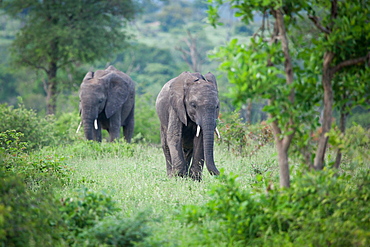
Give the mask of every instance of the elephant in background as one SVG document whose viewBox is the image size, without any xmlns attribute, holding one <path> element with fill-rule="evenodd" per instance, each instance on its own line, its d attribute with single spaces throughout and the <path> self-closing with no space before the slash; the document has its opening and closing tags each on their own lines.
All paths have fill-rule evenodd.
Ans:
<svg viewBox="0 0 370 247">
<path fill-rule="evenodd" d="M 160 120 L 161 126 L 161 141 L 166 163 L 168 176 L 179 176 L 183 177 L 190 176 L 192 179 L 200 181 L 202 178 L 202 172 L 205 161 L 206 166 L 211 175 L 219 175 L 219 172 L 215 165 L 213 152 L 214 146 L 214 131 L 219 135 L 216 126 L 216 122 L 219 112 L 219 105 L 218 92 L 216 79 L 214 75 L 209 73 L 204 76 L 199 73 L 182 72 L 178 77 L 172 79 L 165 84 L 159 94 L 156 101 L 156 110 Z"/>
<path fill-rule="evenodd" d="M 118 70 L 110 65 L 107 69 L 94 72 L 88 72 L 85 76 L 81 84 L 79 92 L 80 104 L 80 113 L 84 130 L 85 137 L 89 140 L 102 141 L 102 135 L 101 130 L 106 129 L 109 133 L 111 142 L 120 137 L 120 128 L 122 125 L 125 139 L 130 144 L 134 129 L 135 88 L 133 80 L 126 74 Z"/>
</svg>

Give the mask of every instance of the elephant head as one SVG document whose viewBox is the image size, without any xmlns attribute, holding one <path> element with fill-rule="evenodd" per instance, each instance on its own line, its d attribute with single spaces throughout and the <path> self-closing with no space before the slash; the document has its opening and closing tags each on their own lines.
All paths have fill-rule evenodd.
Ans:
<svg viewBox="0 0 370 247">
<path fill-rule="evenodd" d="M 201 177 L 201 172 L 204 160 L 209 173 L 217 176 L 219 172 L 215 165 L 213 153 L 214 141 L 214 132 L 217 131 L 216 122 L 219 112 L 219 103 L 216 79 L 213 74 L 209 73 L 203 76 L 199 73 L 182 72 L 182 74 L 168 82 L 163 88 L 157 99 L 157 110 L 161 123 L 161 132 L 162 144 L 165 154 L 167 162 L 167 169 L 172 166 L 176 168 L 178 175 L 186 174 L 187 166 L 190 163 L 188 155 L 192 154 L 193 162 L 190 171 L 192 177 L 199 180 Z M 182 151 L 174 150 L 173 145 L 181 145 Z M 170 152 L 166 156 L 166 149 Z M 178 135 L 181 140 L 176 139 Z"/>
<path fill-rule="evenodd" d="M 85 135 L 88 140 L 96 140 L 101 141 L 101 125 L 104 121 L 109 119 L 114 115 L 118 113 L 129 96 L 128 83 L 119 73 L 123 73 L 114 68 L 113 66 L 109 66 L 106 70 L 98 70 L 95 72 L 89 72 L 86 74 L 80 87 L 79 95 L 80 99 L 80 113 L 82 117 L 82 121 L 84 128 Z M 98 119 L 101 120 L 98 124 Z"/>
</svg>

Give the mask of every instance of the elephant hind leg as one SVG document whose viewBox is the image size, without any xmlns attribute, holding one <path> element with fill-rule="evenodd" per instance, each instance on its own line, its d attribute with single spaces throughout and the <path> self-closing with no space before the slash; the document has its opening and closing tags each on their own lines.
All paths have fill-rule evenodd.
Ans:
<svg viewBox="0 0 370 247">
<path fill-rule="evenodd" d="M 123 131 L 124 137 L 127 143 L 130 143 L 133 135 L 134 129 L 134 110 L 133 108 L 127 118 L 125 126 L 123 127 Z"/>
<path fill-rule="evenodd" d="M 167 174 L 170 178 L 171 177 L 175 174 L 173 174 L 173 170 L 171 162 L 171 157 L 169 148 L 166 144 L 162 146 L 162 150 L 163 149 L 166 161 Z"/>
<path fill-rule="evenodd" d="M 167 174 L 170 177 L 174 176 L 173 175 L 173 171 L 171 161 L 170 149 L 169 148 L 165 137 L 164 130 L 161 129 L 161 139 L 162 147 L 164 154 L 166 162 Z"/>
</svg>

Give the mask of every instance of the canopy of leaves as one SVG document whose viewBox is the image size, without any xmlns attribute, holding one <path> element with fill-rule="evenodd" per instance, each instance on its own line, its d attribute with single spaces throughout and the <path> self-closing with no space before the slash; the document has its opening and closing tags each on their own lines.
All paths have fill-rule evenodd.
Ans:
<svg viewBox="0 0 370 247">
<path fill-rule="evenodd" d="M 55 62 L 57 67 L 61 67 L 69 65 L 73 62 L 82 62 L 91 61 L 105 57 L 113 52 L 123 48 L 126 43 L 122 42 L 128 38 L 127 34 L 121 31 L 125 25 L 126 21 L 133 18 L 135 11 L 135 6 L 131 0 L 120 1 L 118 0 L 109 1 L 87 0 L 69 0 L 65 1 L 55 0 L 48 1 L 28 0 L 18 0 L 12 1 L 4 0 L 2 6 L 7 13 L 22 19 L 24 23 L 13 44 L 13 51 L 16 61 L 23 65 L 45 69 L 50 62 Z"/>
</svg>

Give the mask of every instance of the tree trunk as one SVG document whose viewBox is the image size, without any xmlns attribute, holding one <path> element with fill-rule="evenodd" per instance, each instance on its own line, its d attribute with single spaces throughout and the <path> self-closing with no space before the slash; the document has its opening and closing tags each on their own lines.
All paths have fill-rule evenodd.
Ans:
<svg viewBox="0 0 370 247">
<path fill-rule="evenodd" d="M 55 63 L 51 63 L 50 66 L 50 68 L 48 72 L 47 92 L 46 104 L 47 102 L 47 113 L 48 115 L 52 115 L 55 114 L 56 110 L 56 106 L 57 88 L 56 76 L 57 72 L 57 67 Z"/>
<path fill-rule="evenodd" d="M 246 120 L 250 125 L 252 122 L 251 120 L 252 116 L 252 100 L 250 97 L 247 101 L 246 114 Z"/>
<path fill-rule="evenodd" d="M 281 134 L 282 132 L 276 120 L 272 123 L 272 127 L 275 139 L 275 141 L 278 153 L 278 160 L 280 172 L 280 186 L 286 188 L 290 187 L 289 163 L 288 160 L 288 150 L 293 137 L 295 132 L 294 123 L 292 116 L 289 121 L 288 128 L 291 133 L 288 135 L 282 137 Z M 276 26 L 280 39 L 283 53 L 284 53 L 285 60 L 284 65 L 285 69 L 286 81 L 287 85 L 293 84 L 293 69 L 289 52 L 289 44 L 284 23 L 283 16 L 281 9 L 275 10 Z M 293 89 L 292 89 L 289 96 L 289 100 L 293 105 L 295 98 L 295 94 Z M 274 37 L 275 39 L 278 37 Z"/>
<path fill-rule="evenodd" d="M 318 147 L 314 161 L 314 168 L 317 170 L 322 170 L 324 166 L 324 161 L 328 139 L 326 135 L 330 130 L 332 122 L 333 95 L 332 85 L 331 83 L 333 75 L 330 65 L 334 57 L 334 53 L 330 52 L 326 52 L 324 56 L 322 82 L 324 90 L 324 107 L 322 123 L 322 132 L 319 139 Z"/>
<path fill-rule="evenodd" d="M 56 109 L 57 87 L 57 72 L 58 68 L 57 64 L 58 58 L 58 47 L 59 43 L 57 37 L 56 39 L 51 40 L 50 45 L 53 51 L 53 54 L 51 55 L 51 59 L 48 66 L 47 75 L 48 79 L 47 86 L 47 97 L 46 101 L 47 107 L 47 113 L 48 115 L 52 115 L 56 113 Z"/>
<path fill-rule="evenodd" d="M 280 187 L 285 188 L 289 188 L 290 186 L 290 177 L 289 168 L 288 153 L 289 145 L 286 145 L 284 141 L 285 138 L 281 140 L 276 140 L 276 145 L 278 153 L 279 172 L 280 178 Z"/>
</svg>

